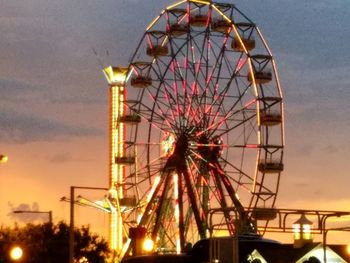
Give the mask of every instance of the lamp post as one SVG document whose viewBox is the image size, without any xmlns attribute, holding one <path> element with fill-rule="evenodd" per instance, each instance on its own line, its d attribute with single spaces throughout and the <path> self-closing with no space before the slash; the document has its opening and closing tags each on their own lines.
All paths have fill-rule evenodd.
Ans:
<svg viewBox="0 0 350 263">
<path fill-rule="evenodd" d="M 71 186 L 70 189 L 70 218 L 69 237 L 69 263 L 73 263 L 74 261 L 74 214 L 75 194 L 75 189 L 97 190 L 102 190 L 106 191 L 110 190 L 108 188 L 98 187 L 93 187 L 75 186 Z"/>
<path fill-rule="evenodd" d="M 51 225 L 53 221 L 52 220 L 52 213 L 51 209 L 50 211 L 37 211 L 21 210 L 16 210 L 12 212 L 18 214 L 22 213 L 26 213 L 39 214 L 44 214 L 42 213 L 48 214 L 49 222 Z"/>
</svg>

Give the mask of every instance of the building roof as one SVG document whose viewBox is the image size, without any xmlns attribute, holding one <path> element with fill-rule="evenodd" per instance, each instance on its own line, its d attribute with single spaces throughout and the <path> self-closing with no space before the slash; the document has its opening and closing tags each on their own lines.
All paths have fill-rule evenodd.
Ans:
<svg viewBox="0 0 350 263">
<path fill-rule="evenodd" d="M 304 262 L 300 260 L 305 260 L 312 256 L 317 255 L 320 260 L 322 260 L 323 254 L 320 255 L 319 250 L 323 248 L 321 243 L 311 243 L 299 248 L 294 248 L 293 244 L 283 244 L 277 245 L 273 247 L 265 246 L 257 246 L 251 249 L 251 253 L 256 249 L 265 260 L 270 263 L 289 263 Z M 347 245 L 327 245 L 327 254 L 334 252 L 339 258 L 339 262 L 350 262 L 350 256 L 347 250 Z M 243 257 L 248 258 L 249 254 L 248 250 L 246 250 L 240 259 L 240 262 L 245 262 Z M 303 259 L 304 256 L 306 259 Z"/>
</svg>

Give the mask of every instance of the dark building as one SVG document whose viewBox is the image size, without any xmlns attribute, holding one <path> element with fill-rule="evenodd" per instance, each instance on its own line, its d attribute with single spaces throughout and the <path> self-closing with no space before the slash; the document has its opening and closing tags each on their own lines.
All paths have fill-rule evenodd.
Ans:
<svg viewBox="0 0 350 263">
<path fill-rule="evenodd" d="M 293 244 L 283 244 L 273 240 L 265 239 L 254 236 L 245 236 L 240 238 L 226 237 L 207 239 L 197 242 L 189 252 L 180 255 L 172 254 L 158 255 L 160 254 L 145 255 L 124 259 L 122 263 L 206 263 L 210 262 L 215 263 L 301 263 L 319 263 L 323 262 L 324 254 L 326 250 L 327 260 L 328 263 L 345 263 L 350 262 L 350 255 L 347 251 L 347 245 L 328 245 L 324 248 L 321 243 L 308 243 L 301 247 L 297 247 Z"/>
</svg>

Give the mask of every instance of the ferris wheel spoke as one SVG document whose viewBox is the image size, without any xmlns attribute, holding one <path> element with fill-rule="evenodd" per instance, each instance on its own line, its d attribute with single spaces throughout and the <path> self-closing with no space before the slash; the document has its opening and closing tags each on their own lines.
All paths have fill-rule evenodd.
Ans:
<svg viewBox="0 0 350 263">
<path fill-rule="evenodd" d="M 190 66 L 193 79 L 193 84 L 191 88 L 192 98 L 191 96 L 190 101 L 188 105 L 187 116 L 190 116 L 191 110 L 189 110 L 193 107 L 198 110 L 201 110 L 201 108 L 196 106 L 200 104 L 195 102 L 197 98 L 198 100 L 199 94 L 198 88 L 202 88 L 202 84 L 199 82 L 199 78 L 201 71 L 201 67 L 202 61 L 204 57 L 203 51 L 205 50 L 206 42 L 204 37 L 201 47 L 195 40 L 192 36 L 189 40 L 190 46 L 191 56 L 192 60 L 191 63 L 193 66 L 193 70 Z M 198 52 L 200 53 L 196 59 L 196 51 L 200 51 Z M 196 116 L 198 112 L 193 112 L 193 115 Z M 197 104 L 192 104 L 195 103 Z"/>
<path fill-rule="evenodd" d="M 202 200 L 199 200 L 203 211 L 205 215 L 209 215 L 209 209 L 208 204 L 209 200 L 212 205 L 216 202 L 223 208 L 227 208 L 228 206 L 225 198 L 225 194 L 219 177 L 212 173 L 212 172 L 208 167 L 213 164 L 202 162 L 202 168 L 197 173 L 196 188 L 198 196 L 202 196 Z M 228 223 L 232 218 L 225 211 L 226 222 Z M 191 171 L 190 171 L 190 173 L 196 173 Z M 213 184 L 209 183 L 213 181 Z"/>
<path fill-rule="evenodd" d="M 231 184 L 228 178 L 224 172 L 223 171 L 219 163 L 217 161 L 212 168 L 213 172 L 219 174 L 222 181 L 226 189 L 226 190 L 239 214 L 240 218 L 243 219 L 246 217 L 245 212 L 245 210 L 243 206 L 237 197 L 236 193 Z"/>
<path fill-rule="evenodd" d="M 198 93 L 197 89 L 198 89 L 197 85 L 196 68 L 196 64 L 194 60 L 193 59 L 191 63 L 189 60 L 190 57 L 193 57 L 193 50 L 191 46 L 187 44 L 187 48 L 186 52 L 187 52 L 185 65 L 186 73 L 186 77 L 190 79 L 194 78 L 193 79 L 193 83 L 192 84 L 188 83 L 187 84 L 190 91 L 187 95 L 188 99 L 186 100 L 188 101 L 187 105 L 187 109 L 185 109 L 185 119 L 190 120 L 189 122 L 190 122 L 196 118 L 196 114 L 193 113 L 193 108 L 195 108 L 195 104 L 196 96 L 198 99 Z M 188 41 L 191 43 L 192 39 L 191 37 Z M 188 66 L 191 64 L 193 66 Z"/>
<path fill-rule="evenodd" d="M 177 197 L 177 200 L 175 200 L 176 204 L 175 205 L 175 217 L 177 217 L 176 223 L 178 224 L 178 232 L 180 244 L 180 248 L 182 252 L 183 251 L 185 242 L 185 229 L 184 214 L 183 195 L 184 195 L 182 179 L 181 174 L 177 176 L 177 187 L 176 191 L 175 198 Z"/>
<path fill-rule="evenodd" d="M 240 178 L 236 179 L 235 176 L 231 176 L 227 175 L 230 179 L 232 181 L 237 183 L 237 185 L 240 185 L 242 181 L 242 176 L 244 176 L 248 181 L 248 182 L 242 185 L 245 189 L 245 190 L 249 192 L 251 190 L 247 187 L 245 187 L 246 184 L 249 185 L 254 182 L 254 178 L 250 176 L 246 173 L 240 168 L 239 168 L 235 165 L 225 159 L 221 158 L 220 157 L 220 161 L 222 161 L 227 165 L 233 168 L 235 172 L 231 172 L 235 174 L 235 175 L 238 174 Z"/>
<path fill-rule="evenodd" d="M 168 101 L 168 99 L 163 100 L 165 101 L 158 100 L 159 102 L 159 106 L 163 107 L 160 113 L 163 119 L 162 118 L 161 122 L 164 126 L 164 122 L 169 129 L 173 129 L 179 126 L 177 125 L 181 122 L 178 120 L 178 116 L 180 115 L 178 111 L 180 109 L 176 108 L 174 109 L 173 105 L 178 105 L 173 102 Z"/>
<path fill-rule="evenodd" d="M 199 68 L 197 70 L 200 75 L 197 76 L 203 78 L 204 85 L 203 93 L 207 96 L 208 96 L 212 95 L 212 91 L 208 88 L 209 83 L 211 82 L 211 78 L 213 74 L 213 72 L 217 67 L 219 64 L 219 58 L 222 53 L 223 52 L 219 51 L 220 56 L 217 56 L 215 51 L 212 46 L 212 42 L 211 35 L 207 32 L 204 37 L 203 40 L 203 47 L 200 49 L 202 50 L 201 57 L 201 63 L 198 64 Z"/>
<path fill-rule="evenodd" d="M 170 126 L 177 126 L 177 123 L 180 123 L 181 119 L 175 118 L 173 106 L 176 106 L 176 110 L 177 116 L 181 116 L 179 105 L 183 104 L 182 103 L 180 99 L 179 95 L 177 91 L 177 81 L 174 81 L 174 83 L 167 83 L 171 80 L 170 79 L 168 80 L 163 77 L 159 77 L 160 81 L 162 84 L 157 87 L 156 92 L 156 96 L 149 92 L 149 95 L 154 103 L 153 106 L 157 105 L 158 110 L 159 110 L 161 115 L 166 116 L 163 109 L 161 108 L 164 107 L 170 109 L 172 118 L 173 125 L 172 125 L 168 122 L 169 127 Z M 164 103 L 162 105 L 156 104 L 159 102 L 159 103 L 164 100 L 164 98 L 171 100 L 172 103 L 168 104 Z M 173 93 L 168 91 L 168 87 L 171 87 L 172 85 L 174 86 L 173 90 L 174 92 Z M 173 65 L 174 61 L 173 61 L 169 64 Z M 175 93 L 175 97 L 171 94 Z M 163 94 L 163 98 L 159 95 Z M 159 71 L 161 71 L 160 68 Z M 169 67 L 172 68 L 171 66 Z"/>
<path fill-rule="evenodd" d="M 227 93 L 231 83 L 232 79 L 227 83 L 227 84 L 225 88 L 222 91 L 214 102 L 210 105 L 209 109 L 211 110 L 216 103 L 218 103 L 217 108 L 217 112 L 221 112 L 225 115 L 219 120 L 217 120 L 218 114 L 216 114 L 209 125 L 209 129 L 208 127 L 207 130 L 211 129 L 213 130 L 218 129 L 220 125 L 217 124 L 223 123 L 230 117 L 235 115 L 241 111 L 243 111 L 251 106 L 251 102 L 241 108 L 241 109 L 234 111 L 235 107 L 238 105 L 249 88 L 250 87 L 246 87 L 246 89 L 238 96 L 236 100 L 228 110 L 225 110 L 225 107 L 223 107 L 224 102 L 224 98 L 227 97 Z"/>
<path fill-rule="evenodd" d="M 243 53 L 241 53 L 241 54 L 237 61 L 234 72 L 235 75 L 238 75 L 242 69 L 243 69 L 245 65 L 247 65 L 248 58 L 246 57 L 243 58 Z"/>
<path fill-rule="evenodd" d="M 227 37 L 224 37 L 223 40 L 219 48 L 217 42 L 215 41 L 210 41 L 210 50 L 213 55 L 214 56 L 210 56 L 214 58 L 212 61 L 212 68 L 211 72 L 208 73 L 208 76 L 206 80 L 207 88 L 212 82 L 212 89 L 208 89 L 207 92 L 214 98 L 215 94 L 216 89 L 215 88 L 217 84 L 222 71 L 222 65 L 224 64 L 223 61 L 225 57 L 225 53 L 226 49 L 225 48 L 227 40 Z M 220 52 L 216 55 L 216 49 Z M 212 79 L 216 79 L 215 83 Z M 218 73 L 214 74 L 215 70 Z M 216 48 L 213 46 L 217 46 Z M 231 77 L 234 75 L 230 75 Z"/>
<path fill-rule="evenodd" d="M 164 91 L 160 90 L 164 97 L 163 98 L 165 99 L 163 103 L 164 107 L 170 108 L 169 109 L 173 122 L 176 126 L 181 123 L 180 117 L 181 115 L 180 105 L 183 104 L 177 92 L 177 84 L 174 83 L 175 92 L 174 92 L 176 96 L 174 97 L 171 89 L 171 84 L 165 83 L 164 87 Z"/>
<path fill-rule="evenodd" d="M 215 170 L 216 164 L 211 162 L 210 161 L 206 159 L 198 153 L 191 150 L 192 154 L 198 159 L 200 159 L 202 163 L 206 166 L 210 167 Z M 241 174 L 246 175 L 249 179 L 249 176 L 236 166 L 221 157 L 220 160 L 231 166 L 231 167 L 235 169 L 236 173 L 237 174 Z M 240 181 L 233 177 L 229 177 L 232 182 L 238 183 L 236 184 L 240 183 Z M 197 164 L 194 164 L 196 168 L 197 166 L 198 168 Z M 212 145 L 209 145 L 206 147 L 210 147 Z M 189 159 L 192 160 L 192 159 L 193 158 Z M 199 173 L 204 173 L 202 172 L 201 172 Z M 250 180 L 253 181 L 253 179 Z M 248 189 L 247 189 L 248 191 L 250 190 Z M 206 180 L 205 178 L 204 180 Z M 215 192 L 214 190 L 213 192 Z"/>
<path fill-rule="evenodd" d="M 157 197 L 160 190 L 164 183 L 165 177 L 161 177 L 160 180 L 149 199 L 149 200 L 140 218 L 139 225 L 143 226 L 146 225 L 149 220 L 149 216 L 151 213 L 153 205 L 154 207 L 156 197 Z"/>
<path fill-rule="evenodd" d="M 185 48 L 185 43 L 183 43 L 179 46 L 178 47 L 175 41 L 176 40 L 170 39 L 170 41 L 169 41 L 173 56 L 170 63 L 170 71 L 172 72 L 174 83 L 174 93 L 176 96 L 176 100 L 177 98 L 178 105 L 186 105 L 186 89 L 187 91 L 186 82 L 186 72 L 183 72 L 183 68 L 187 66 L 182 67 L 181 68 L 180 63 L 177 59 L 178 56 L 182 56 L 186 57 L 186 55 L 183 51 L 184 46 Z M 181 97 L 180 92 L 177 82 L 181 83 L 182 89 L 182 95 Z M 181 113 L 185 112 L 184 107 L 181 111 Z M 182 100 L 181 99 L 182 96 Z"/>
<path fill-rule="evenodd" d="M 199 136 L 205 132 L 209 132 L 212 134 L 216 132 L 214 131 L 220 130 L 221 127 L 227 123 L 230 122 L 235 121 L 231 119 L 232 117 L 239 113 L 250 111 L 249 108 L 244 107 L 240 109 L 235 111 L 227 111 L 224 116 L 216 115 L 214 119 L 216 121 L 212 123 L 205 129 L 197 134 Z M 233 126 L 232 125 L 228 125 L 227 130 L 219 134 L 216 135 L 221 136 L 244 124 L 248 121 L 256 116 L 255 112 L 254 114 L 253 114 L 247 118 L 242 120 L 237 124 Z M 221 116 L 220 117 L 220 118 L 217 117 Z"/>
<path fill-rule="evenodd" d="M 199 95 L 195 93 L 198 86 L 199 85 L 197 81 L 198 77 L 197 78 L 198 72 L 198 66 L 200 65 L 202 56 L 199 57 L 199 61 L 197 62 L 193 60 L 191 63 L 188 59 L 189 55 L 188 54 L 194 50 L 190 47 L 191 51 L 188 51 L 189 47 L 187 47 L 186 52 L 186 57 L 184 67 L 184 73 L 185 79 L 189 78 L 190 75 L 192 80 L 193 77 L 193 82 L 190 87 L 189 85 L 190 83 L 182 79 L 183 87 L 187 87 L 184 91 L 183 99 L 184 103 L 184 119 L 189 120 L 193 120 L 193 116 L 197 115 L 191 111 L 192 107 L 193 107 L 197 106 L 192 103 L 195 103 L 195 97 Z M 188 66 L 190 62 L 193 66 L 193 68 Z M 189 94 L 187 91 L 188 89 L 190 92 Z M 191 38 L 189 41 L 191 42 Z"/>
<path fill-rule="evenodd" d="M 205 226 L 206 218 L 201 218 L 200 211 L 196 201 L 197 200 L 195 196 L 195 191 L 191 182 L 188 170 L 186 164 L 186 168 L 184 169 L 179 170 L 179 172 L 183 175 L 187 191 L 187 192 L 190 202 L 194 215 L 195 220 L 197 225 L 199 234 L 201 238 L 205 238 L 206 236 L 206 228 Z"/>
<path fill-rule="evenodd" d="M 152 95 L 154 94 L 149 93 L 149 96 L 154 103 L 154 105 L 152 108 L 143 103 L 140 105 L 142 105 L 142 109 L 140 109 L 139 114 L 142 117 L 157 128 L 165 131 L 171 129 L 175 129 L 177 126 L 175 120 L 174 121 L 173 119 L 174 123 L 171 123 L 167 115 L 161 105 L 159 100 L 155 100 L 157 99 Z M 163 128 L 164 122 L 167 126 L 167 129 Z M 155 111 L 155 107 L 159 110 L 159 114 Z"/>
<path fill-rule="evenodd" d="M 224 192 L 220 178 L 221 178 L 220 175 L 212 170 L 211 170 L 212 176 L 214 180 L 216 191 L 215 192 L 218 197 L 217 198 L 219 201 L 220 205 L 223 210 L 224 216 L 226 223 L 227 227 L 228 225 L 230 235 L 234 234 L 235 230 L 234 226 L 232 224 L 234 220 L 232 220 L 232 218 L 228 210 L 227 211 L 228 206 L 226 201 Z"/>
<path fill-rule="evenodd" d="M 273 191 L 265 185 L 263 184 L 262 180 L 258 181 L 244 172 L 240 169 L 239 169 L 231 163 L 226 160 L 222 159 L 225 163 L 239 172 L 240 176 L 239 180 L 239 184 L 241 187 L 247 189 L 245 190 L 249 192 L 252 190 L 247 186 L 254 184 L 254 188 L 259 189 L 260 192 L 264 192 L 269 193 L 267 192 L 274 193 L 274 191 Z M 234 177 L 235 176 L 231 176 L 228 174 L 227 176 L 233 181 L 235 180 Z M 243 176 L 245 179 L 245 181 L 242 180 Z"/>
<path fill-rule="evenodd" d="M 168 225 L 164 225 L 164 222 L 160 222 L 162 230 L 160 236 L 163 236 L 159 239 L 162 239 L 164 244 L 169 243 L 174 247 L 176 247 L 176 237 L 173 237 L 176 235 L 172 232 L 174 231 L 173 227 L 169 221 Z M 165 240 L 166 238 L 166 242 Z"/>
<path fill-rule="evenodd" d="M 224 130 L 219 133 L 216 133 L 216 136 L 220 137 L 231 132 L 232 131 L 245 124 L 245 123 L 249 123 L 252 119 L 254 119 L 256 115 L 254 114 L 252 114 L 252 115 L 245 118 L 246 119 L 241 120 L 236 124 L 228 127 L 228 128 Z M 212 135 L 213 134 L 215 130 L 219 130 L 220 127 L 224 124 L 227 119 L 228 118 L 223 118 L 225 119 L 221 119 L 220 122 L 216 123 L 216 124 L 211 126 L 210 129 L 206 129 L 212 131 Z M 228 117 L 227 115 L 226 117 Z"/>
<path fill-rule="evenodd" d="M 193 182 L 195 186 L 194 189 L 196 192 L 195 191 L 195 195 L 199 203 L 203 210 L 207 211 L 208 210 L 204 208 L 207 204 L 205 202 L 199 198 L 201 197 L 203 193 L 201 192 L 203 187 L 205 184 L 209 185 L 208 181 L 205 175 L 207 173 L 203 171 L 202 167 L 206 166 L 206 163 L 201 160 L 195 160 L 189 156 L 188 157 L 187 162 L 189 167 L 188 171 Z"/>
<path fill-rule="evenodd" d="M 160 226 L 165 213 L 164 212 L 165 200 L 168 194 L 170 182 L 171 177 L 170 176 L 168 172 L 165 177 L 165 176 L 164 183 L 163 191 L 157 202 L 157 204 L 155 212 L 154 211 L 155 221 L 154 226 L 152 232 L 152 239 L 155 240 L 159 231 Z"/>
</svg>

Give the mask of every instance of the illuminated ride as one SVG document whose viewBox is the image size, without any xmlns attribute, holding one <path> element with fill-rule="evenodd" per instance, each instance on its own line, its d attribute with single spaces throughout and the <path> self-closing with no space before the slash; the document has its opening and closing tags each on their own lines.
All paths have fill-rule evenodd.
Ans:
<svg viewBox="0 0 350 263">
<path fill-rule="evenodd" d="M 118 99 L 119 114 L 111 128 L 118 131 L 116 146 L 117 150 L 112 157 L 119 173 L 114 195 L 122 227 L 118 234 L 122 247 L 121 256 L 130 253 L 134 240 L 139 236 L 150 239 L 154 242 L 154 250 L 160 252 L 182 252 L 189 244 L 212 235 L 261 234 L 264 229 L 257 227 L 257 220 L 267 221 L 273 218 L 273 210 L 278 190 L 283 164 L 282 160 L 284 143 L 282 94 L 274 59 L 260 31 L 254 23 L 232 4 L 207 1 L 186 0 L 167 7 L 148 26 L 131 59 L 125 79 L 117 91 L 123 96 Z M 214 223 L 216 228 L 210 228 Z"/>
</svg>

